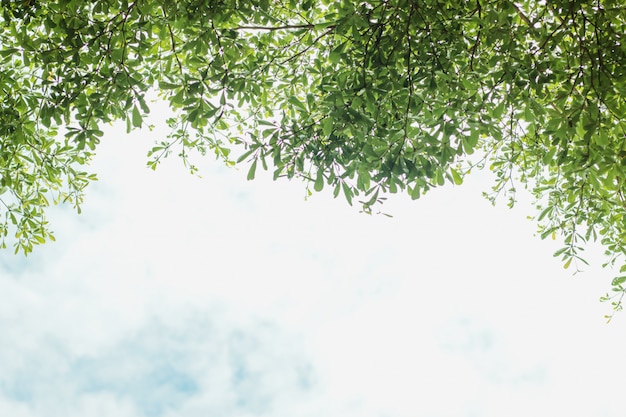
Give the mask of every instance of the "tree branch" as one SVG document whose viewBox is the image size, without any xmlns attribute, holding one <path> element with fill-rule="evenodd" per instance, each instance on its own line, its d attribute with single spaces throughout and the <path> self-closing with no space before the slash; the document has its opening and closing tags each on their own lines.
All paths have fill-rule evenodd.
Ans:
<svg viewBox="0 0 626 417">
<path fill-rule="evenodd" d="M 314 29 L 318 25 L 310 24 L 304 25 L 295 25 L 273 26 L 237 26 L 233 28 L 227 28 L 233 30 L 264 30 L 269 32 L 273 32 L 279 30 L 302 29 Z M 324 23 L 319 24 L 318 26 L 327 27 L 329 26 L 324 26 Z"/>
<path fill-rule="evenodd" d="M 511 4 L 518 14 L 521 19 L 532 29 L 534 26 L 534 25 L 521 9 L 513 2 Z"/>
</svg>

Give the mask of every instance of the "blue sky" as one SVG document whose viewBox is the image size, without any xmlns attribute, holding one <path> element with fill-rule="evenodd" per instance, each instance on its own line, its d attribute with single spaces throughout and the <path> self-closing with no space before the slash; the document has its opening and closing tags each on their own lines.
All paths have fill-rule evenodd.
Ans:
<svg viewBox="0 0 626 417">
<path fill-rule="evenodd" d="M 392 195 L 384 209 L 395 217 L 368 216 L 323 192 L 306 200 L 302 182 L 272 182 L 267 174 L 247 183 L 245 170 L 227 169 L 209 158 L 202 160 L 201 178 L 190 176 L 174 156 L 154 172 L 145 168 L 145 154 L 152 141 L 165 133 L 160 127 L 127 135 L 114 128 L 108 130 L 92 168 L 101 179 L 90 187 L 81 216 L 62 206 L 50 212 L 58 242 L 47 244 L 25 259 L 8 251 L 0 253 L 0 416 L 49 417 L 255 416 L 401 417 L 406 416 L 623 416 L 624 313 L 608 326 L 603 321 L 609 307 L 597 300 L 609 287 L 611 272 L 595 267 L 603 261 L 596 248 L 587 255 L 596 265 L 575 276 L 551 256 L 559 242 L 539 240 L 526 216 L 533 213 L 524 194 L 518 208 L 492 207 L 480 194 L 489 187 L 489 175 L 476 173 L 461 187 L 446 186 L 415 201 Z"/>
</svg>

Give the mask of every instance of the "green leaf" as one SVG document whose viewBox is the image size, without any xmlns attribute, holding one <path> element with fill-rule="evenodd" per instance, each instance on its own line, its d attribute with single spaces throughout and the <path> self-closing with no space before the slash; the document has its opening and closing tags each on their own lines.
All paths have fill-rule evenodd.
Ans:
<svg viewBox="0 0 626 417">
<path fill-rule="evenodd" d="M 461 185 L 463 182 L 463 180 L 459 173 L 453 168 L 451 168 L 450 172 L 452 176 L 453 180 L 456 185 Z"/>
<path fill-rule="evenodd" d="M 329 61 L 333 63 L 339 63 L 341 59 L 341 54 L 337 52 L 333 51 L 329 53 Z"/>
<path fill-rule="evenodd" d="M 370 187 L 370 183 L 371 179 L 369 171 L 365 169 L 360 169 L 358 173 L 357 182 L 357 188 L 363 191 L 367 191 Z"/>
<path fill-rule="evenodd" d="M 324 180 L 323 171 L 320 169 L 318 169 L 316 179 L 314 185 L 314 190 L 318 192 L 323 190 L 324 185 Z"/>
<path fill-rule="evenodd" d="M 626 282 L 626 276 L 618 276 L 620 277 L 615 277 L 612 281 L 611 285 L 614 286 L 619 286 L 625 282 Z"/>
<path fill-rule="evenodd" d="M 545 208 L 540 214 L 537 219 L 538 221 L 542 221 L 547 215 L 553 211 L 553 207 L 552 206 L 548 206 L 550 207 Z"/>
<path fill-rule="evenodd" d="M 348 184 L 344 182 L 342 183 L 342 187 L 344 194 L 344 195 L 349 204 L 352 205 L 353 192 L 352 191 L 348 185 Z"/>
<path fill-rule="evenodd" d="M 504 112 L 506 103 L 503 101 L 502 101 L 494 108 L 493 113 L 492 113 L 494 118 L 498 119 L 501 118 Z"/>
<path fill-rule="evenodd" d="M 333 192 L 333 197 L 336 198 L 337 198 L 341 190 L 341 185 L 338 181 L 335 185 Z"/>
<path fill-rule="evenodd" d="M 135 105 L 133 106 L 132 115 L 132 125 L 137 128 L 141 127 L 142 125 L 142 117 L 140 112 L 137 106 Z"/>
<path fill-rule="evenodd" d="M 327 116 L 322 122 L 323 130 L 324 135 L 327 136 L 327 137 L 331 135 L 333 128 L 333 119 Z"/>
<path fill-rule="evenodd" d="M 568 269 L 571 264 L 571 263 L 573 259 L 573 257 L 569 257 L 563 266 L 564 269 Z"/>
<path fill-rule="evenodd" d="M 445 180 L 443 175 L 443 171 L 441 168 L 437 168 L 436 173 L 436 179 L 437 185 L 441 186 L 445 184 Z"/>
<path fill-rule="evenodd" d="M 256 148 L 253 148 L 249 150 L 241 155 L 236 161 L 236 163 L 240 163 L 247 159 L 252 153 L 256 151 Z"/>
<path fill-rule="evenodd" d="M 306 107 L 305 106 L 297 97 L 292 95 L 293 96 L 289 96 L 288 101 L 288 102 L 296 107 L 301 110 L 306 111 Z"/>
<path fill-rule="evenodd" d="M 409 191 L 410 197 L 414 200 L 418 199 L 419 198 L 421 194 L 421 190 L 419 186 L 417 185 L 412 186 L 414 187 L 409 187 Z"/>
<path fill-rule="evenodd" d="M 247 180 L 252 180 L 255 178 L 255 174 L 257 163 L 257 159 L 255 159 L 250 166 L 249 170 L 247 174 Z"/>
</svg>

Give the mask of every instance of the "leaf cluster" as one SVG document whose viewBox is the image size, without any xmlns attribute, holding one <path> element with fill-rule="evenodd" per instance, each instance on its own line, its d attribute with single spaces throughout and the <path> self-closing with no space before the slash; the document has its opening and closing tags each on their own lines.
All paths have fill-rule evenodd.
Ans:
<svg viewBox="0 0 626 417">
<path fill-rule="evenodd" d="M 175 151 L 194 172 L 189 154 L 211 152 L 228 164 L 248 163 L 248 179 L 253 179 L 258 166 L 273 170 L 274 177 L 303 178 L 317 192 L 329 187 L 334 196 L 343 195 L 351 205 L 356 199 L 368 213 L 390 193 L 404 191 L 414 199 L 447 182 L 459 185 L 472 169 L 488 166 L 497 176 L 490 198 L 507 193 L 513 205 L 516 184 L 529 188 L 537 199 L 539 231 L 542 237 L 562 235 L 564 245 L 556 254 L 568 265 L 584 261 L 580 252 L 588 240 L 598 240 L 607 248 L 608 264 L 623 263 L 626 250 L 624 183 L 626 179 L 626 45 L 626 9 L 615 0 L 581 1 L 521 1 L 377 0 L 358 2 L 346 0 L 269 1 L 61 0 L 56 2 L 2 1 L 0 28 L 0 86 L 5 99 L 0 104 L 0 149 L 2 234 L 15 229 L 18 249 L 27 251 L 50 236 L 44 214 L 48 201 L 80 203 L 86 183 L 95 178 L 77 168 L 89 161 L 101 138 L 101 124 L 124 119 L 129 130 L 142 127 L 150 109 L 145 96 L 156 90 L 172 109 L 171 134 L 153 147 L 148 164 L 155 169 L 162 158 Z M 613 280 L 614 293 L 623 296 L 623 276 Z M 242 153 L 234 160 L 229 156 L 234 145 Z"/>
</svg>

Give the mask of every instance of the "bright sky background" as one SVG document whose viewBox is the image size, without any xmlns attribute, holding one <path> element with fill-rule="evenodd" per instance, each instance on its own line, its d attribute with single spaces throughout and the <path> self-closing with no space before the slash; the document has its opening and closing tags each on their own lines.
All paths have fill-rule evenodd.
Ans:
<svg viewBox="0 0 626 417">
<path fill-rule="evenodd" d="M 145 167 L 145 155 L 153 140 L 167 134 L 161 128 L 126 135 L 113 128 L 108 131 L 92 167 L 101 179 L 90 187 L 81 216 L 63 206 L 50 212 L 57 241 L 38 248 L 27 258 L 5 250 L 0 257 L 0 417 L 158 417 L 162 416 L 291 417 L 526 417 L 531 416 L 624 417 L 626 312 L 607 325 L 602 317 L 611 309 L 597 300 L 608 290 L 612 272 L 591 266 L 575 276 L 551 256 L 559 242 L 541 241 L 526 216 L 533 213 L 524 194 L 518 208 L 492 207 L 480 194 L 489 187 L 489 176 L 476 172 L 462 187 L 445 186 L 414 202 L 402 195 L 392 196 L 383 209 L 395 217 L 363 215 L 327 191 L 304 200 L 305 186 L 297 181 L 272 182 L 269 173 L 247 183 L 245 169 L 228 169 L 209 157 L 203 160 L 202 178 L 190 176 L 174 156 L 153 172 Z M 597 266 L 604 260 L 594 252 L 587 254 Z"/>
</svg>

